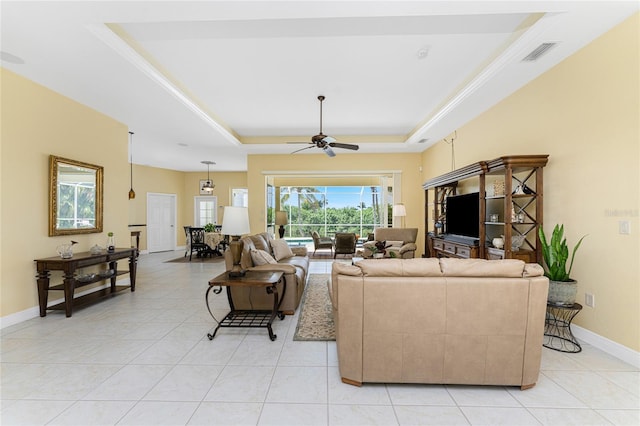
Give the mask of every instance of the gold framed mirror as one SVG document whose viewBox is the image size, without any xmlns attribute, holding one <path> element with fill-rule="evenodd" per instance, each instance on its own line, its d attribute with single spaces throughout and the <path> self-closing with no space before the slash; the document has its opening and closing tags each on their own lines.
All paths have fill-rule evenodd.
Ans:
<svg viewBox="0 0 640 426">
<path fill-rule="evenodd" d="M 50 155 L 49 168 L 50 197 L 49 210 L 49 236 L 97 233 L 103 232 L 103 167 L 91 164 Z"/>
</svg>

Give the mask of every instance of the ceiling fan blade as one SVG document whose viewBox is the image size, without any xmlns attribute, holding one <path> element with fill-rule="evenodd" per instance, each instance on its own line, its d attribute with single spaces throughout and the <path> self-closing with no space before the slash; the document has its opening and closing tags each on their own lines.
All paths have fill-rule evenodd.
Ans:
<svg viewBox="0 0 640 426">
<path fill-rule="evenodd" d="M 335 152 L 331 149 L 331 147 L 327 145 L 323 148 L 322 148 L 325 153 L 330 157 L 334 157 L 336 156 Z"/>
<path fill-rule="evenodd" d="M 334 142 L 329 144 L 331 147 L 347 149 L 352 150 L 358 150 L 359 148 L 359 146 L 354 144 L 347 144 Z"/>
<path fill-rule="evenodd" d="M 310 148 L 314 148 L 316 146 L 314 145 L 310 145 L 304 148 L 302 148 L 292 152 L 291 154 L 293 154 Z"/>
<path fill-rule="evenodd" d="M 330 136 L 325 136 L 322 140 L 323 142 L 328 143 L 332 143 L 336 142 L 336 139 Z"/>
</svg>

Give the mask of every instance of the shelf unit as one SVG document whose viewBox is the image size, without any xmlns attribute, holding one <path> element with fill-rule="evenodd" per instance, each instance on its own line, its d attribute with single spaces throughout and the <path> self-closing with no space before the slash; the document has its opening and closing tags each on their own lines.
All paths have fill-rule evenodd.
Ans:
<svg viewBox="0 0 640 426">
<path fill-rule="evenodd" d="M 515 155 L 501 157 L 488 161 L 481 161 L 434 178 L 424 183 L 425 197 L 425 250 L 426 256 L 473 257 L 492 259 L 505 259 L 515 258 L 538 263 L 542 263 L 542 255 L 537 233 L 543 222 L 543 170 L 548 160 L 548 155 Z M 444 231 L 446 227 L 446 197 L 456 194 L 461 182 L 472 179 L 480 194 L 478 247 L 455 240 L 454 245 L 461 246 L 453 253 L 445 250 L 440 240 L 447 240 Z M 513 250 L 512 239 L 515 235 L 524 237 L 523 246 L 518 250 Z M 500 249 L 492 246 L 492 240 L 501 235 L 504 239 L 504 247 Z M 429 190 L 433 190 L 433 209 L 430 216 Z M 493 189 L 496 183 L 505 190 L 501 193 L 496 193 Z M 498 221 L 490 221 L 491 214 L 498 214 Z M 457 255 L 458 250 L 462 253 L 469 256 Z"/>
</svg>

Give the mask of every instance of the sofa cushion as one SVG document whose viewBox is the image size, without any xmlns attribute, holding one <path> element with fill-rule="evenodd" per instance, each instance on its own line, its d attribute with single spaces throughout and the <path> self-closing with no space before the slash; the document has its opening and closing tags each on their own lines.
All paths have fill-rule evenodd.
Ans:
<svg viewBox="0 0 640 426">
<path fill-rule="evenodd" d="M 263 250 L 253 249 L 251 251 L 251 258 L 254 265 L 258 266 L 268 264 L 276 264 L 277 262 L 269 253 Z"/>
<path fill-rule="evenodd" d="M 518 278 L 523 276 L 525 263 L 524 261 L 517 259 L 491 260 L 479 259 L 470 259 L 440 258 L 440 264 L 442 271 L 445 276 L 467 277 L 505 277 Z"/>
<path fill-rule="evenodd" d="M 438 259 L 434 258 L 389 259 L 364 259 L 356 263 L 357 267 L 361 268 L 363 276 L 378 276 L 382 277 L 403 276 L 411 276 L 438 277 L 442 276 L 441 268 Z"/>
<path fill-rule="evenodd" d="M 293 257 L 294 255 L 286 240 L 282 239 L 272 240 L 271 239 L 270 243 L 273 255 L 277 261 L 288 258 Z"/>
<path fill-rule="evenodd" d="M 389 228 L 384 227 L 380 228 L 375 228 L 374 233 L 375 240 L 380 241 L 390 241 L 388 240 L 396 241 L 400 240 L 406 242 L 415 242 L 417 237 L 418 228 Z"/>
<path fill-rule="evenodd" d="M 249 239 L 251 239 L 256 249 L 261 250 L 263 250 L 269 253 L 270 253 L 271 249 L 267 238 L 265 238 L 264 232 L 259 234 L 249 236 Z"/>
</svg>

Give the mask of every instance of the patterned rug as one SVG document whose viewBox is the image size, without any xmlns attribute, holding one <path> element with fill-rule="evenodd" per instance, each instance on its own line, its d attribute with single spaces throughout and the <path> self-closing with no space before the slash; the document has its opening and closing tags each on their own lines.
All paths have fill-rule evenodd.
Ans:
<svg viewBox="0 0 640 426">
<path fill-rule="evenodd" d="M 330 278 L 330 274 L 311 274 L 301 301 L 301 308 L 298 322 L 293 340 L 296 341 L 335 341 L 335 330 L 332 309 L 326 282 Z"/>
</svg>

